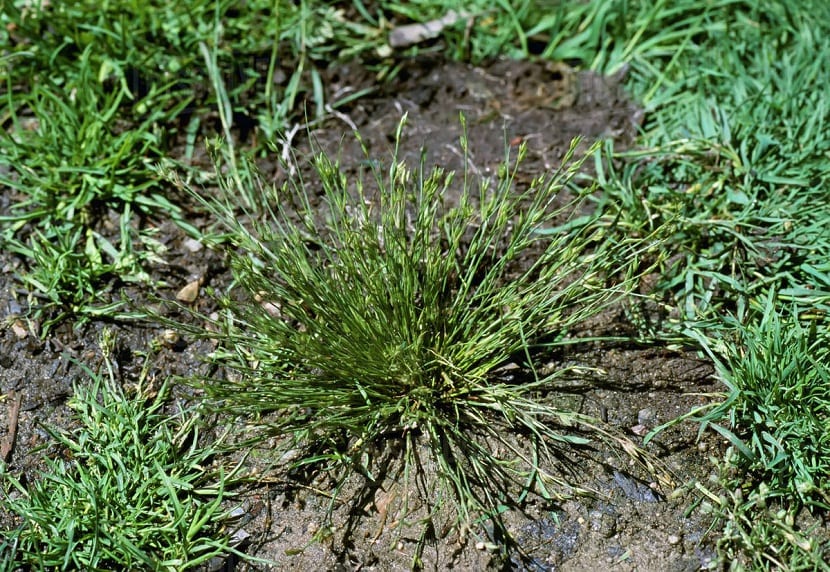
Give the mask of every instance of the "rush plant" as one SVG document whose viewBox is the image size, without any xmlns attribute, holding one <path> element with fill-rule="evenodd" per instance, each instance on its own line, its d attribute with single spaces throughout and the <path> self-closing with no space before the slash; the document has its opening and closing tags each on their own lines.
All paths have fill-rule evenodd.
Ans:
<svg viewBox="0 0 830 572">
<path fill-rule="evenodd" d="M 514 162 L 505 160 L 494 179 L 476 180 L 466 171 L 459 186 L 453 174 L 427 168 L 423 159 L 414 169 L 397 160 L 397 150 L 386 171 L 373 162 L 368 175 L 351 178 L 323 152 L 314 158 L 315 181 L 292 181 L 280 187 L 235 188 L 242 177 L 223 178 L 219 199 L 197 194 L 222 224 L 237 288 L 223 299 L 224 315 L 208 329 L 190 332 L 221 341 L 211 359 L 237 371 L 227 379 L 203 378 L 202 385 L 222 410 L 262 420 L 264 434 L 291 435 L 289 448 L 305 451 L 298 464 L 315 465 L 337 474 L 336 494 L 349 478 L 360 473 L 373 484 L 386 475 L 376 453 L 390 443 L 399 442 L 404 477 L 423 478 L 423 466 L 434 467 L 431 506 L 454 506 L 459 524 L 468 525 L 480 517 L 491 518 L 500 526 L 500 513 L 530 492 L 549 498 L 586 490 L 557 470 L 559 456 L 600 440 L 643 461 L 636 447 L 597 420 L 574 410 L 556 396 L 558 381 L 579 372 L 566 367 L 544 376 L 538 375 L 532 345 L 541 340 L 554 345 L 567 342 L 567 332 L 629 291 L 634 281 L 639 241 L 604 241 L 610 221 L 582 210 L 589 190 L 563 192 L 583 163 L 574 159 L 575 141 L 558 170 L 538 177 L 523 189 L 515 178 L 525 148 Z M 504 371 L 508 364 L 523 366 L 512 379 Z M 319 185 L 323 200 L 313 205 L 314 184 Z"/>
</svg>

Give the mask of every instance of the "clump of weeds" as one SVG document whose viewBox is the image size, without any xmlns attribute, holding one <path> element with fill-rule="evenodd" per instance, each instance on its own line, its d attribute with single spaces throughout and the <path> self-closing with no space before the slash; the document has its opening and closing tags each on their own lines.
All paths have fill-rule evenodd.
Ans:
<svg viewBox="0 0 830 572">
<path fill-rule="evenodd" d="M 688 416 L 701 423 L 701 431 L 710 428 L 722 435 L 730 445 L 728 454 L 716 464 L 719 468 L 716 486 L 698 485 L 708 509 L 716 515 L 724 527 L 718 545 L 722 559 L 735 563 L 732 569 L 775 570 L 826 570 L 830 544 L 819 527 L 819 521 L 830 505 L 828 474 L 830 463 L 827 444 L 830 440 L 827 421 L 830 410 L 830 352 L 826 330 L 820 323 L 821 316 L 809 311 L 801 311 L 793 304 L 788 310 L 771 291 L 765 299 L 741 319 L 736 317 L 724 319 L 725 328 L 704 334 L 699 330 L 690 331 L 715 363 L 718 377 L 726 389 L 721 400 L 693 411 Z M 724 491 L 714 495 L 710 488 Z"/>
</svg>

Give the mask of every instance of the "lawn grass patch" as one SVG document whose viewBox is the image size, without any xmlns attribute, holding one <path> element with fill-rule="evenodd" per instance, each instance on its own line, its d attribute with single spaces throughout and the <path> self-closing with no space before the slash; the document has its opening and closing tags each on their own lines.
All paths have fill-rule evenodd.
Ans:
<svg viewBox="0 0 830 572">
<path fill-rule="evenodd" d="M 109 356 L 114 339 L 107 335 L 103 341 L 106 370 L 100 374 L 87 370 L 92 385 L 77 386 L 69 403 L 76 425 L 73 429 L 46 428 L 60 454 L 40 453 L 44 468 L 35 482 L 25 485 L 2 465 L 3 509 L 16 516 L 20 526 L 1 533 L 0 563 L 5 571 L 25 566 L 40 570 L 192 570 L 212 559 L 231 553 L 228 514 L 222 504 L 237 477 L 235 470 L 223 471 L 215 462 L 219 442 L 206 446 L 200 434 L 200 415 L 190 409 L 172 413 L 165 411 L 170 385 L 154 389 L 146 378 L 139 385 L 131 396 L 117 384 Z"/>
<path fill-rule="evenodd" d="M 412 167 L 398 161 L 397 150 L 384 170 L 376 165 L 354 179 L 322 152 L 314 157 L 315 183 L 294 178 L 281 187 L 236 188 L 234 176 L 222 177 L 220 197 L 201 199 L 223 227 L 237 291 L 222 299 L 224 315 L 205 330 L 190 328 L 189 333 L 219 341 L 221 347 L 209 359 L 238 372 L 226 379 L 203 378 L 201 385 L 220 410 L 262 420 L 259 439 L 273 434 L 292 437 L 286 447 L 303 453 L 297 464 L 330 471 L 335 477 L 335 500 L 341 487 L 362 475 L 370 486 L 377 486 L 388 468 L 376 465 L 377 453 L 399 443 L 404 477 L 430 481 L 419 466 L 437 467 L 427 501 L 434 507 L 451 506 L 461 531 L 479 519 L 491 519 L 507 540 L 500 514 L 530 493 L 549 499 L 585 491 L 571 465 L 558 474 L 562 459 L 597 441 L 648 466 L 648 459 L 633 443 L 599 420 L 561 405 L 556 396 L 558 381 L 580 374 L 579 368 L 565 367 L 543 377 L 537 376 L 530 346 L 542 339 L 553 346 L 565 342 L 570 329 L 627 294 L 638 279 L 640 239 L 609 242 L 603 239 L 613 220 L 579 211 L 590 189 L 566 200 L 563 189 L 583 165 L 572 146 L 559 170 L 536 177 L 527 188 L 517 188 L 516 171 L 525 151 L 521 148 L 515 162 L 506 159 L 493 179 L 479 180 L 465 170 L 462 181 L 422 162 Z M 528 368 L 524 377 L 513 381 L 498 372 L 512 362 Z M 310 188 L 322 188 L 322 203 L 312 204 Z M 459 195 L 449 203 L 449 189 Z"/>
<path fill-rule="evenodd" d="M 826 570 L 830 551 L 830 541 L 815 534 L 821 516 L 829 508 L 830 426 L 830 352 L 826 328 L 817 328 L 815 317 L 801 315 L 790 306 L 789 310 L 770 293 L 759 311 L 740 323 L 727 319 L 724 337 L 713 342 L 710 334 L 691 332 L 700 342 L 716 365 L 717 376 L 727 389 L 722 400 L 691 413 L 691 418 L 701 423 L 701 431 L 711 427 L 730 443 L 729 451 L 718 465 L 723 493 L 717 495 L 701 486 L 711 510 L 718 516 L 724 529 L 718 547 L 723 558 L 759 570 Z"/>
<path fill-rule="evenodd" d="M 165 159 L 172 143 L 185 138 L 187 159 L 193 156 L 193 142 L 211 108 L 208 101 L 212 90 L 201 57 L 199 45 L 215 45 L 217 72 L 233 83 L 229 93 L 237 114 L 244 99 L 272 120 L 267 134 L 285 128 L 288 117 L 298 111 L 298 91 L 305 55 L 291 50 L 290 34 L 303 31 L 295 40 L 305 46 L 320 45 L 305 34 L 330 13 L 319 6 L 270 1 L 249 3 L 239 11 L 229 3 L 196 2 L 187 4 L 114 2 L 102 6 L 91 2 L 60 3 L 14 2 L 2 13 L 4 48 L 0 62 L 0 77 L 7 88 L 0 102 L 4 128 L 0 136 L 0 183 L 13 190 L 15 200 L 0 218 L 2 247 L 21 256 L 20 280 L 29 291 L 29 316 L 44 336 L 54 324 L 70 317 L 77 325 L 94 316 L 129 318 L 117 289 L 129 282 L 152 288 L 148 267 L 162 261 L 162 246 L 154 240 L 147 217 L 169 217 L 184 226 L 175 200 L 149 166 Z M 297 63 L 296 76 L 281 88 L 273 75 Z M 249 98 L 249 94 L 264 91 L 264 98 Z"/>
<path fill-rule="evenodd" d="M 707 7 L 706 25 L 693 29 L 690 41 L 679 44 L 669 65 L 633 59 L 629 83 L 651 111 L 642 137 L 643 149 L 619 154 L 599 166 L 598 183 L 622 207 L 620 227 L 629 232 L 654 231 L 675 249 L 665 261 L 655 295 L 672 311 L 674 333 L 693 332 L 693 339 L 715 360 L 719 379 L 726 388 L 724 400 L 691 414 L 705 428 L 717 430 L 731 445 L 731 451 L 716 464 L 721 467 L 718 483 L 700 485 L 710 509 L 718 515 L 720 557 L 740 569 L 826 570 L 827 545 L 811 537 L 827 505 L 822 491 L 826 461 L 823 454 L 827 408 L 826 310 L 830 295 L 827 260 L 830 250 L 827 153 L 830 141 L 824 133 L 829 111 L 822 94 L 830 76 L 821 64 L 830 49 L 825 37 L 828 4 L 807 2 L 729 2 Z"/>
<path fill-rule="evenodd" d="M 830 174 L 825 161 L 830 142 L 823 127 L 830 118 L 830 109 L 821 95 L 830 75 L 820 62 L 830 55 L 830 43 L 816 31 L 814 15 L 830 15 L 826 4 L 807 1 L 794 4 L 791 10 L 778 2 L 757 3 L 731 2 L 708 14 L 728 27 L 695 29 L 695 43 L 683 45 L 672 67 L 632 74 L 631 86 L 646 97 L 647 86 L 660 82 L 660 98 L 647 101 L 654 109 L 643 136 L 644 149 L 622 154 L 629 167 L 611 174 L 600 183 L 610 194 L 628 195 L 626 214 L 633 227 L 663 225 L 677 250 L 671 266 L 664 269 L 663 288 L 673 294 L 685 319 L 718 321 L 719 312 L 740 312 L 753 300 L 760 300 L 771 287 L 783 299 L 826 309 L 830 294 L 826 261 L 830 252 L 830 205 L 825 197 Z"/>
<path fill-rule="evenodd" d="M 139 228 L 134 215 L 164 214 L 180 221 L 180 211 L 167 199 L 150 163 L 162 157 L 158 137 L 154 134 L 152 119 L 129 128 L 120 121 L 120 107 L 127 94 L 122 90 L 108 93 L 93 79 L 88 50 L 82 57 L 84 63 L 68 98 L 63 87 L 46 79 L 25 96 L 14 97 L 11 84 L 4 99 L 13 129 L 0 133 L 0 147 L 6 172 L 0 176 L 0 182 L 10 190 L 15 200 L 0 218 L 2 245 L 22 257 L 26 264 L 19 277 L 32 293 L 30 303 L 35 309 L 29 317 L 42 322 L 44 334 L 55 323 L 68 316 L 83 320 L 92 316 L 116 315 L 122 305 L 117 293 L 103 294 L 112 288 L 114 281 L 150 284 L 147 263 L 159 261 L 162 247 L 146 229 Z"/>
</svg>

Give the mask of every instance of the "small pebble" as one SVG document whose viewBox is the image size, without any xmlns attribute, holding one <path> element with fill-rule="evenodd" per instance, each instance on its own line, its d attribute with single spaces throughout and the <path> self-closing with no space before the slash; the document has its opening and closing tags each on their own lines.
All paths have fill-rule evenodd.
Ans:
<svg viewBox="0 0 830 572">
<path fill-rule="evenodd" d="M 639 424 L 632 427 L 631 428 L 632 433 L 636 435 L 641 437 L 645 436 L 648 432 L 648 427 L 642 424 Z"/>
<path fill-rule="evenodd" d="M 643 408 L 638 413 L 638 424 L 646 426 L 654 424 L 656 420 L 656 415 L 654 410 L 650 408 Z"/>
<path fill-rule="evenodd" d="M 281 318 L 281 311 L 279 306 L 273 303 L 269 302 L 261 302 L 260 304 L 263 309 L 270 316 L 274 318 Z"/>
<path fill-rule="evenodd" d="M 239 529 L 232 534 L 230 540 L 231 546 L 238 546 L 242 544 L 249 539 L 251 535 L 243 529 Z"/>
<path fill-rule="evenodd" d="M 12 323 L 11 328 L 16 337 L 20 340 L 25 339 L 28 335 L 28 331 L 27 329 L 21 320 L 17 319 Z"/>
<path fill-rule="evenodd" d="M 669 535 L 667 539 L 669 544 L 672 545 L 677 545 L 681 540 L 680 536 L 673 534 Z"/>
<path fill-rule="evenodd" d="M 193 238 L 187 238 L 183 243 L 184 248 L 189 252 L 194 253 L 201 251 L 203 249 L 203 245 L 200 241 Z"/>
<path fill-rule="evenodd" d="M 213 557 L 204 565 L 204 569 L 208 572 L 219 572 L 225 568 L 227 559 L 224 557 Z"/>
<path fill-rule="evenodd" d="M 180 335 L 175 330 L 167 329 L 162 332 L 160 336 L 160 340 L 162 344 L 168 347 L 172 347 L 180 342 Z"/>
<path fill-rule="evenodd" d="M 188 303 L 192 303 L 198 298 L 200 285 L 202 280 L 198 279 L 189 283 L 180 290 L 176 295 L 176 299 L 181 302 Z"/>
<path fill-rule="evenodd" d="M 7 305 L 8 309 L 8 314 L 11 316 L 15 316 L 21 314 L 22 310 L 20 305 L 15 299 L 9 300 Z"/>
</svg>

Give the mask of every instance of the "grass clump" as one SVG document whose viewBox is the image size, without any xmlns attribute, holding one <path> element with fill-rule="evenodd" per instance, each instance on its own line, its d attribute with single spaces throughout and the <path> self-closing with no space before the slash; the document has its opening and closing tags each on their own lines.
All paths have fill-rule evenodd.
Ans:
<svg viewBox="0 0 830 572">
<path fill-rule="evenodd" d="M 723 523 L 724 528 L 719 547 L 725 559 L 751 562 L 754 570 L 813 570 L 830 556 L 830 544 L 813 536 L 813 529 L 818 527 L 816 517 L 830 508 L 830 498 L 827 493 L 830 482 L 830 352 L 826 331 L 818 327 L 813 314 L 779 310 L 780 302 L 771 293 L 752 319 L 739 323 L 733 319 L 726 321 L 732 327 L 724 337 L 714 340 L 693 332 L 715 362 L 718 378 L 727 388 L 723 401 L 693 411 L 690 415 L 701 424 L 701 431 L 711 427 L 727 439 L 732 448 L 720 465 L 720 483 L 727 493 L 719 497 L 703 489 Z"/>
<path fill-rule="evenodd" d="M 121 304 L 116 296 L 109 296 L 110 303 L 100 304 L 115 278 L 121 282 L 148 283 L 150 279 L 145 269 L 149 262 L 158 261 L 161 246 L 147 230 L 141 232 L 133 214 L 166 213 L 176 219 L 179 211 L 163 195 L 159 182 L 150 168 L 149 159 L 161 154 L 150 122 L 130 130 L 118 125 L 118 114 L 125 92 L 108 94 L 90 77 L 92 70 L 87 66 L 68 99 L 61 86 L 45 81 L 24 98 L 14 99 L 9 92 L 6 104 L 13 126 L 12 131 L 0 133 L 1 164 L 5 167 L 0 182 L 13 191 L 16 200 L 0 218 L 0 240 L 6 249 L 21 256 L 26 263 L 19 277 L 32 293 L 33 317 L 44 320 L 44 330 L 67 315 L 80 318 L 116 312 Z"/>
<path fill-rule="evenodd" d="M 717 485 L 696 483 L 701 496 L 701 512 L 713 515 L 718 526 L 717 551 L 721 563 L 728 563 L 729 569 L 736 572 L 748 570 L 785 572 L 830 570 L 830 543 L 822 532 L 822 513 L 806 511 L 803 505 L 780 491 L 773 491 L 763 482 L 747 483 L 747 477 L 742 471 L 747 459 L 731 446 L 721 459 L 715 460 Z"/>
<path fill-rule="evenodd" d="M 73 430 L 47 429 L 62 454 L 39 456 L 44 468 L 37 480 L 27 486 L 2 467 L 2 509 L 18 519 L 18 527 L 0 533 L 0 565 L 5 571 L 24 566 L 40 570 L 189 570 L 231 551 L 228 531 L 222 527 L 228 515 L 221 505 L 235 474 L 213 468 L 216 446 L 202 447 L 199 431 L 199 416 L 190 411 L 171 415 L 164 411 L 168 385 L 154 395 L 151 387 L 140 385 L 135 396 L 128 396 L 117 384 L 108 358 L 106 374 L 98 375 L 88 371 L 93 383 L 88 387 L 77 386 L 69 404 L 77 424 Z M 112 337 L 103 345 L 111 347 Z"/>
<path fill-rule="evenodd" d="M 805 328 L 797 314 L 778 315 L 770 295 L 763 315 L 758 323 L 745 323 L 735 341 L 722 340 L 716 348 L 709 348 L 710 355 L 715 362 L 719 378 L 727 387 L 726 399 L 700 418 L 701 422 L 723 433 L 744 457 L 746 472 L 762 478 L 772 490 L 798 499 L 806 505 L 830 509 L 830 499 L 827 495 L 830 476 L 830 427 L 826 424 L 830 411 L 830 348 L 825 335 L 818 335 L 814 324 Z"/>
<path fill-rule="evenodd" d="M 336 475 L 335 495 L 353 474 L 361 474 L 376 487 L 389 470 L 377 462 L 392 441 L 401 445 L 403 476 L 429 483 L 425 500 L 433 509 L 449 505 L 465 527 L 481 516 L 500 522 L 498 514 L 531 492 L 550 498 L 583 490 L 573 465 L 560 474 L 557 457 L 599 439 L 637 458 L 637 448 L 595 419 L 575 411 L 553 397 L 559 380 L 578 374 L 578 368 L 563 368 L 544 377 L 537 376 L 530 347 L 534 342 L 565 343 L 569 331 L 631 289 L 637 263 L 637 241 L 607 242 L 603 235 L 612 222 L 583 210 L 585 191 L 566 200 L 564 188 L 582 166 L 572 146 L 559 170 L 539 176 L 524 190 L 514 180 L 524 149 L 513 166 L 506 160 L 494 180 L 475 181 L 465 172 L 459 191 L 453 175 L 420 163 L 413 170 L 393 157 L 387 172 L 374 165 L 370 178 L 351 178 L 325 154 L 316 155 L 313 166 L 322 191 L 321 205 L 312 205 L 309 183 L 293 181 L 279 188 L 237 189 L 229 176 L 218 199 L 203 199 L 224 227 L 234 248 L 229 252 L 235 280 L 241 291 L 224 300 L 226 319 L 200 335 L 220 340 L 223 347 L 210 358 L 238 371 L 228 379 L 204 379 L 204 386 L 222 409 L 259 419 L 271 433 L 293 436 L 290 447 L 305 451 L 300 463 L 321 466 Z M 526 374 L 511 380 L 501 368 L 513 362 L 528 367 Z M 238 217 L 240 204 L 261 204 L 263 210 Z"/>
</svg>

